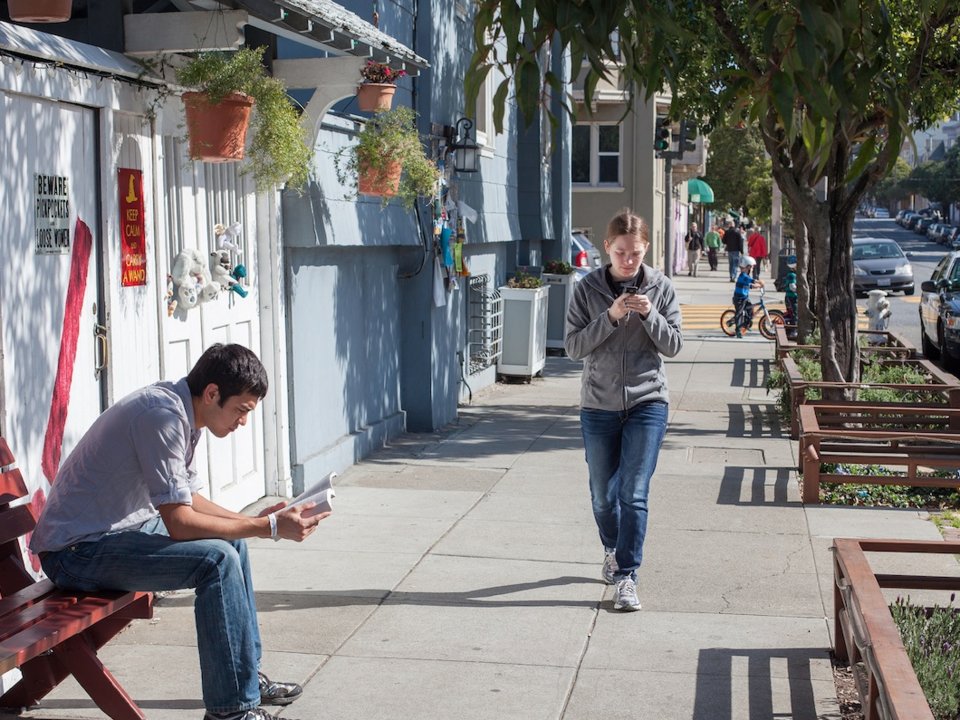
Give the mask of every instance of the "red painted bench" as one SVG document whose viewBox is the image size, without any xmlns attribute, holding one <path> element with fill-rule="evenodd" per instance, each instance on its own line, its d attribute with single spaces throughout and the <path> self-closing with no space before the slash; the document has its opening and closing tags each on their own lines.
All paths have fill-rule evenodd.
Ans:
<svg viewBox="0 0 960 720">
<path fill-rule="evenodd" d="M 91 594 L 77 594 L 58 590 L 49 580 L 35 580 L 24 565 L 19 538 L 33 529 L 36 521 L 29 504 L 10 505 L 28 494 L 19 470 L 12 468 L 14 458 L 4 439 L 0 437 L 0 674 L 19 667 L 23 678 L 0 697 L 0 708 L 22 709 L 34 705 L 71 673 L 106 715 L 115 720 L 144 720 L 144 714 L 97 657 L 98 650 L 136 618 L 150 618 L 152 614 L 152 594 L 143 592 L 110 592 Z"/>
</svg>

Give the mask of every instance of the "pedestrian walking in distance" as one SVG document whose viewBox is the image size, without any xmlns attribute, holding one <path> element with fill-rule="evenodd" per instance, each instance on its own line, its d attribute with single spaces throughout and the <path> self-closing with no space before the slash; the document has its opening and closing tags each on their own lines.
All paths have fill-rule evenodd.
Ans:
<svg viewBox="0 0 960 720">
<path fill-rule="evenodd" d="M 704 243 L 710 270 L 715 272 L 718 268 L 718 252 L 721 245 L 721 238 L 717 228 L 715 225 L 704 237 Z"/>
<path fill-rule="evenodd" d="M 697 223 L 691 223 L 690 228 L 685 237 L 685 243 L 687 251 L 688 271 L 688 275 L 694 277 L 698 276 L 698 268 L 700 259 L 704 249 L 704 240 L 702 234 L 699 232 Z"/>
<path fill-rule="evenodd" d="M 642 262 L 649 248 L 649 230 L 646 222 L 626 208 L 609 220 L 604 246 L 612 262 L 593 271 L 577 284 L 568 310 L 565 335 L 565 350 L 572 359 L 583 360 L 580 415 L 593 511 L 604 552 L 601 574 L 604 581 L 615 586 L 614 609 L 622 611 L 640 610 L 636 574 L 641 565 L 647 525 L 649 489 L 668 420 L 668 392 L 662 356 L 675 357 L 682 348 L 681 313 L 672 282 L 662 272 Z"/>
<path fill-rule="evenodd" d="M 732 221 L 728 221 L 722 237 L 722 241 L 727 251 L 729 275 L 730 275 L 730 282 L 736 282 L 741 255 L 744 249 L 744 241 L 743 236 L 735 226 Z"/>
</svg>

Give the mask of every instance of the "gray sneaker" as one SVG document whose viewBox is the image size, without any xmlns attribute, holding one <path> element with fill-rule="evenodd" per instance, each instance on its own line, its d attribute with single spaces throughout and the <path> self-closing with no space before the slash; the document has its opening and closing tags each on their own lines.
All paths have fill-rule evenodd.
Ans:
<svg viewBox="0 0 960 720">
<path fill-rule="evenodd" d="M 614 609 L 627 612 L 641 610 L 641 605 L 637 595 L 636 587 L 636 583 L 632 578 L 628 577 L 617 581 L 615 591 L 615 596 Z"/>
<path fill-rule="evenodd" d="M 605 554 L 602 566 L 601 575 L 604 582 L 609 585 L 612 585 L 616 583 L 615 576 L 619 569 L 615 555 L 615 551 L 605 550 Z"/>
</svg>

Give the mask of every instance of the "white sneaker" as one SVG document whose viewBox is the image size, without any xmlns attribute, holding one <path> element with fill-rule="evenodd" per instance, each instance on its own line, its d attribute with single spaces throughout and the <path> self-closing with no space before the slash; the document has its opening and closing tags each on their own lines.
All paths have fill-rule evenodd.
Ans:
<svg viewBox="0 0 960 720">
<path fill-rule="evenodd" d="M 619 569 L 615 555 L 615 550 L 613 551 L 605 550 L 605 554 L 602 566 L 601 575 L 604 582 L 609 585 L 616 584 L 615 575 Z"/>
<path fill-rule="evenodd" d="M 616 582 L 614 609 L 625 611 L 636 611 L 641 609 L 641 605 L 636 592 L 636 583 L 632 578 L 628 577 L 620 580 Z"/>
</svg>

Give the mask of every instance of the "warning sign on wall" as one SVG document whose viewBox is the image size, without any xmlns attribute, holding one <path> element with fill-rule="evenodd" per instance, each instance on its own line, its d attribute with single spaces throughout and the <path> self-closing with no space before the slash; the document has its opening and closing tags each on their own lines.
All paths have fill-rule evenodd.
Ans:
<svg viewBox="0 0 960 720">
<path fill-rule="evenodd" d="M 70 216 L 68 178 L 64 176 L 35 174 L 34 178 L 35 202 L 35 244 L 36 254 L 69 254 L 71 249 L 69 222 Z"/>
<path fill-rule="evenodd" d="M 120 206 L 121 248 L 121 284 L 125 287 L 146 285 L 146 259 L 143 187 L 142 174 L 140 170 L 120 168 L 118 172 L 118 182 Z"/>
</svg>

